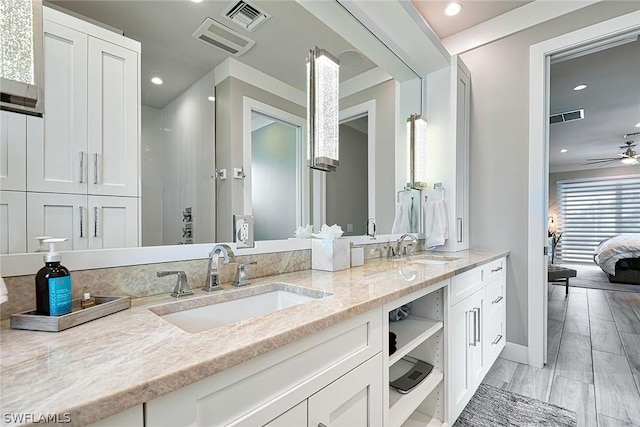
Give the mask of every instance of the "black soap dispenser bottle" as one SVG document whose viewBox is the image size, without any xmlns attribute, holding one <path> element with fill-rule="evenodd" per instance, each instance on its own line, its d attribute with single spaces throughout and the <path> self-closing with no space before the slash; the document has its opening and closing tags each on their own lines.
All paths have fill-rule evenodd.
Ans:
<svg viewBox="0 0 640 427">
<path fill-rule="evenodd" d="M 36 276 L 36 306 L 38 314 L 50 316 L 58 316 L 70 313 L 72 310 L 72 298 L 71 277 L 68 269 L 60 264 L 61 259 L 61 255 L 55 251 L 55 243 L 66 241 L 66 238 L 50 238 L 42 242 L 49 245 L 49 250 L 44 256 L 45 266 L 39 270 Z"/>
</svg>

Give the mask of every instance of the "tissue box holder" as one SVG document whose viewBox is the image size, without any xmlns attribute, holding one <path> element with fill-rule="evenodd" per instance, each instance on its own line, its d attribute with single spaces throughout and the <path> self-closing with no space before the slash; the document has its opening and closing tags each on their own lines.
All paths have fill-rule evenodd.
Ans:
<svg viewBox="0 0 640 427">
<path fill-rule="evenodd" d="M 312 239 L 312 269 L 328 271 L 338 271 L 350 268 L 350 241 L 345 239 L 335 239 L 331 240 L 317 239 Z"/>
</svg>

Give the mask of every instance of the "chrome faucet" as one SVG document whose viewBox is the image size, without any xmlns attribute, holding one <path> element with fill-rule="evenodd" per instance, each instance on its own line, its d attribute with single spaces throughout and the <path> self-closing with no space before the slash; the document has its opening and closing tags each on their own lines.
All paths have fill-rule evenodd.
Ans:
<svg viewBox="0 0 640 427">
<path fill-rule="evenodd" d="M 230 262 L 235 263 L 235 257 L 232 248 L 225 244 L 216 244 L 209 254 L 206 282 L 202 290 L 206 292 L 211 292 L 223 289 L 221 288 L 219 281 L 219 258 L 221 255 L 224 259 L 224 263 L 227 264 Z M 213 259 L 217 252 L 221 253 L 215 261 L 215 271 L 213 271 Z"/>
<path fill-rule="evenodd" d="M 186 273 L 183 271 L 157 271 L 157 277 L 162 277 L 175 274 L 177 275 L 176 286 L 170 296 L 177 298 L 181 296 L 193 295 L 193 292 L 190 288 L 187 277 Z"/>
<path fill-rule="evenodd" d="M 416 242 L 417 244 L 417 239 L 413 235 L 409 234 L 403 234 L 397 242 L 396 248 L 395 252 L 396 256 L 408 255 L 408 253 L 412 252 L 415 248 Z M 403 243 L 407 237 L 411 239 L 411 243 L 404 245 Z M 411 251 L 407 251 L 407 246 L 411 247 Z"/>
<path fill-rule="evenodd" d="M 252 261 L 250 262 L 246 262 L 238 264 L 235 277 L 231 285 L 238 287 L 245 286 L 250 284 L 248 274 L 244 268 L 248 265 L 253 265 L 257 264 L 257 261 Z"/>
</svg>

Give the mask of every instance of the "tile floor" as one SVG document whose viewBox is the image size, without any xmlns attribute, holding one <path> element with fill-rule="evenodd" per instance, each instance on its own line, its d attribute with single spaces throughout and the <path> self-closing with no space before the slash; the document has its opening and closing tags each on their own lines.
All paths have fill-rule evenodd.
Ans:
<svg viewBox="0 0 640 427">
<path fill-rule="evenodd" d="M 548 321 L 548 363 L 541 369 L 499 358 L 483 381 L 488 384 L 564 407 L 576 412 L 578 426 L 615 427 L 625 426 L 640 427 L 640 293 L 610 291 L 572 287 L 567 298 L 564 285 L 550 285 Z"/>
</svg>

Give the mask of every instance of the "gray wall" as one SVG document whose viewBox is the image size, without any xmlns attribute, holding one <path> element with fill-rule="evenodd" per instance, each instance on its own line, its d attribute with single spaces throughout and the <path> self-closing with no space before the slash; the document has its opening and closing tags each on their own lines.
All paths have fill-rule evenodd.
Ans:
<svg viewBox="0 0 640 427">
<path fill-rule="evenodd" d="M 376 118 L 375 129 L 376 133 L 375 156 L 376 186 L 375 190 L 376 198 L 376 220 L 378 233 L 390 233 L 392 228 L 395 214 L 395 155 L 396 125 L 395 121 L 396 115 L 396 93 L 397 81 L 390 80 L 340 100 L 340 108 L 345 109 L 372 100 L 376 100 Z"/>
<path fill-rule="evenodd" d="M 531 45 L 640 8 L 640 2 L 620 2 L 608 1 L 596 4 L 462 54 L 463 60 L 471 71 L 472 81 L 471 129 L 470 136 L 470 234 L 472 247 L 485 247 L 506 249 L 510 250 L 507 281 L 507 341 L 527 346 L 528 286 L 527 257 L 528 175 L 529 51 Z"/>
<path fill-rule="evenodd" d="M 306 108 L 237 79 L 230 77 L 219 83 L 216 87 L 216 163 L 218 168 L 226 168 L 229 173 L 243 164 L 243 95 L 305 119 L 306 117 Z M 218 214 L 217 242 L 232 241 L 232 222 L 233 214 L 243 213 L 243 180 L 229 178 L 218 182 Z"/>
<path fill-rule="evenodd" d="M 368 167 L 367 163 L 368 143 L 368 135 L 343 124 L 339 128 L 340 149 L 339 156 L 340 165 L 335 172 L 327 174 L 326 185 L 326 221 L 328 225 L 339 224 L 345 235 L 366 235 L 366 224 L 368 216 Z M 348 231 L 348 224 L 353 224 L 353 232 Z"/>
<path fill-rule="evenodd" d="M 251 167 L 252 213 L 254 220 L 254 240 L 280 240 L 293 237 L 296 229 L 296 170 L 297 166 L 296 149 L 296 127 L 276 122 L 252 132 L 252 163 Z"/>
</svg>

